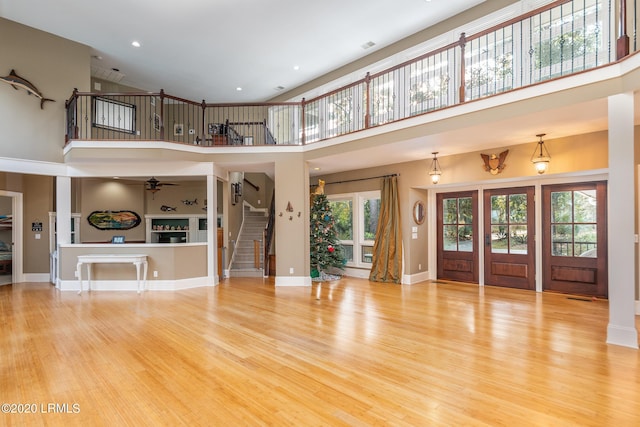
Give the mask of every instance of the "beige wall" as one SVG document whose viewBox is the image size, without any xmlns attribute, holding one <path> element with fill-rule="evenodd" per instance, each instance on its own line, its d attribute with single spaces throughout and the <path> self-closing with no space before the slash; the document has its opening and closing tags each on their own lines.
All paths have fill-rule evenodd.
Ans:
<svg viewBox="0 0 640 427">
<path fill-rule="evenodd" d="M 166 185 L 154 195 L 146 190 L 145 182 L 141 181 L 100 178 L 84 178 L 78 180 L 78 194 L 76 198 L 80 200 L 78 212 L 82 213 L 81 226 L 81 239 L 83 243 L 102 243 L 110 241 L 114 234 L 125 236 L 127 242 L 142 242 L 146 241 L 145 215 L 150 214 L 156 215 L 167 214 L 206 215 L 205 205 L 206 197 L 206 183 L 204 179 L 197 181 L 165 181 L 177 185 Z M 99 230 L 88 223 L 87 218 L 92 212 L 103 210 L 128 210 L 136 212 L 141 217 L 142 221 L 140 225 L 129 230 Z M 163 205 L 175 209 L 175 211 L 162 211 Z M 188 206 L 184 201 L 194 201 L 198 202 Z M 159 178 L 159 182 L 163 182 L 163 178 Z M 219 204 L 219 212 L 222 208 Z"/>
<path fill-rule="evenodd" d="M 128 242 L 136 241 L 145 242 L 144 207 L 144 183 L 131 181 L 96 178 L 85 178 L 80 180 L 79 188 L 80 193 L 81 233 L 81 242 L 86 243 L 103 243 L 110 242 L 113 235 L 124 235 Z M 126 210 L 135 212 L 141 217 L 142 221 L 138 226 L 128 230 L 101 230 L 91 225 L 86 219 L 93 211 L 112 211 Z"/>
<path fill-rule="evenodd" d="M 90 57 L 89 47 L 0 18 L 0 75 L 7 76 L 13 68 L 18 75 L 30 81 L 45 97 L 53 99 L 57 102 L 47 102 L 41 110 L 39 99 L 23 90 L 15 90 L 8 84 L 0 83 L 0 128 L 3 132 L 0 136 L 0 157 L 5 157 L 58 162 L 62 161 L 62 148 L 64 144 L 65 124 L 65 100 L 70 97 L 74 88 L 85 90 L 89 89 Z"/>
<path fill-rule="evenodd" d="M 23 193 L 23 243 L 22 247 L 23 263 L 23 272 L 27 274 L 32 273 L 49 273 L 49 213 L 54 207 L 54 179 L 51 177 L 0 172 L 0 189 L 14 192 Z M 33 222 L 41 222 L 43 227 L 42 232 L 34 232 L 31 227 Z M 41 238 L 36 238 L 37 233 Z"/>
<path fill-rule="evenodd" d="M 259 209 L 268 209 L 274 186 L 273 180 L 263 173 L 245 173 L 243 178 L 258 187 L 257 190 L 245 181 L 243 185 L 243 199 L 252 206 Z"/>
<path fill-rule="evenodd" d="M 24 204 L 23 233 L 23 267 L 24 273 L 48 273 L 49 271 L 49 212 L 53 210 L 54 193 L 53 188 L 55 183 L 54 179 L 50 177 L 31 175 L 24 175 L 23 178 L 25 191 L 23 200 Z M 32 231 L 32 222 L 41 222 L 43 227 L 42 231 Z"/>
<path fill-rule="evenodd" d="M 142 196 L 145 201 L 145 206 L 143 210 L 147 214 L 163 214 L 167 213 L 174 214 L 205 215 L 205 203 L 208 203 L 206 195 L 206 181 L 204 177 L 200 180 L 178 181 L 156 177 L 161 183 L 164 182 L 177 185 L 164 185 L 161 190 L 152 195 L 149 191 L 145 190 L 144 182 L 141 183 L 142 187 Z M 163 206 L 175 208 L 175 211 L 162 211 Z M 191 205 L 184 204 L 186 202 L 196 202 Z"/>
<path fill-rule="evenodd" d="M 275 195 L 275 234 L 276 256 L 276 269 L 278 277 L 294 276 L 299 277 L 304 276 L 309 277 L 310 273 L 309 262 L 309 185 L 308 172 L 302 154 L 298 153 L 281 154 L 275 162 L 275 185 L 277 189 Z M 286 208 L 290 202 L 294 212 L 287 212 Z"/>
<path fill-rule="evenodd" d="M 166 245 L 152 246 L 125 245 L 117 247 L 119 253 L 137 254 L 142 253 L 148 255 L 148 281 L 159 280 L 176 280 L 201 277 L 207 277 L 207 250 L 206 245 Z M 115 252 L 112 245 L 86 247 L 82 245 L 74 245 L 66 247 L 62 247 L 61 256 L 60 280 L 74 281 L 78 254 L 107 254 Z M 129 264 L 96 264 L 92 270 L 92 280 L 131 280 L 135 278 L 135 268 Z M 158 275 L 154 278 L 153 271 L 157 271 Z M 84 277 L 86 281 L 86 272 Z"/>
<path fill-rule="evenodd" d="M 439 187 L 434 187 L 430 182 L 429 171 L 432 160 L 422 160 L 317 177 L 311 179 L 311 184 L 317 184 L 318 178 L 326 180 L 325 195 L 381 190 L 381 179 L 373 179 L 337 184 L 332 183 L 357 179 L 376 177 L 391 174 L 400 174 L 398 179 L 404 251 L 405 274 L 416 274 L 435 267 L 428 264 L 428 254 L 427 250 L 429 217 L 421 226 L 414 223 L 412 213 L 413 206 L 418 199 L 427 202 L 427 188 L 439 189 L 448 184 L 456 184 L 469 186 L 490 184 L 492 180 L 502 180 L 507 178 L 536 177 L 537 175 L 530 161 L 536 143 L 535 138 L 531 143 L 440 158 L 440 164 L 443 172 Z M 594 134 L 580 135 L 561 139 L 544 141 L 552 158 L 549 173 L 557 174 L 602 169 L 608 168 L 607 141 L 607 132 L 599 132 Z M 483 169 L 484 162 L 479 154 L 498 154 L 506 149 L 509 150 L 504 171 L 498 175 L 492 175 Z M 418 227 L 418 239 L 411 239 L 412 227 Z"/>
</svg>

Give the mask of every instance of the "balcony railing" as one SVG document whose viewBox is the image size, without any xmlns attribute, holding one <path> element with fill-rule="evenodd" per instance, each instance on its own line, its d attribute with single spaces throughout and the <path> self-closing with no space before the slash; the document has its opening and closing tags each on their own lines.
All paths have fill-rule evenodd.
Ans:
<svg viewBox="0 0 640 427">
<path fill-rule="evenodd" d="M 619 37 L 614 36 L 614 0 L 560 0 L 498 25 L 472 35 L 462 34 L 458 41 L 376 74 L 369 74 L 354 83 L 318 97 L 300 102 L 237 104 L 211 104 L 186 100 L 163 93 L 83 93 L 75 91 L 67 103 L 67 140 L 127 140 L 160 141 L 207 146 L 284 145 L 308 144 L 408 118 L 601 66 L 629 54 L 628 39 L 625 51 L 626 23 L 626 1 L 622 0 L 618 28 Z M 635 51 L 636 19 L 632 19 L 633 47 Z M 633 0 L 633 17 L 638 14 Z"/>
</svg>

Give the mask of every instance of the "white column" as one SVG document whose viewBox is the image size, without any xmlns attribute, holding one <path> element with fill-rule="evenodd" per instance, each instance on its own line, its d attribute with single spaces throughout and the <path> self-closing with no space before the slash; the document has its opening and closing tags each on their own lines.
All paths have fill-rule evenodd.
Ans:
<svg viewBox="0 0 640 427">
<path fill-rule="evenodd" d="M 57 244 L 66 244 L 71 243 L 71 178 L 63 176 L 56 176 L 56 219 L 57 223 L 56 227 L 57 233 Z"/>
<path fill-rule="evenodd" d="M 609 320 L 607 331 L 607 343 L 630 347 L 638 349 L 638 333 L 635 326 L 635 254 L 634 217 L 635 195 L 633 191 L 634 187 L 634 98 L 633 93 L 624 93 L 608 97 L 608 118 L 609 124 L 608 137 L 609 170 L 608 193 L 608 276 Z"/>
<path fill-rule="evenodd" d="M 206 192 L 207 196 L 207 239 L 208 279 L 211 284 L 218 284 L 220 279 L 217 275 L 218 268 L 217 267 L 217 245 L 218 247 L 217 238 L 217 178 L 213 175 L 209 174 L 207 177 L 207 188 Z"/>
</svg>

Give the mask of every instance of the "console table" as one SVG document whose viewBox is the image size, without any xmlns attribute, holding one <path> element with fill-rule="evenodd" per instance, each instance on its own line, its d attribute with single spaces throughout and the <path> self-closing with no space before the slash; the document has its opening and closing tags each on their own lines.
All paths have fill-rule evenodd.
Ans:
<svg viewBox="0 0 640 427">
<path fill-rule="evenodd" d="M 136 267 L 137 291 L 139 294 L 146 284 L 148 264 L 147 259 L 147 255 L 143 254 L 92 254 L 90 255 L 78 255 L 77 272 L 80 287 L 78 293 L 79 295 L 82 291 L 83 286 L 82 273 L 82 265 L 87 263 L 87 272 L 88 290 L 91 291 L 91 274 L 92 264 L 101 263 L 133 263 Z M 142 283 L 141 280 L 141 266 L 143 266 Z"/>
</svg>

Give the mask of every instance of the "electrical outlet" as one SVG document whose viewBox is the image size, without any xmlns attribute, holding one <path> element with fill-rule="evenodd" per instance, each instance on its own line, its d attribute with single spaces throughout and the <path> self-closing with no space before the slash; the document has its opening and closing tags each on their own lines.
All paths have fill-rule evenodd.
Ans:
<svg viewBox="0 0 640 427">
<path fill-rule="evenodd" d="M 154 270 L 153 273 L 153 277 L 156 278 L 158 277 L 158 271 Z"/>
<path fill-rule="evenodd" d="M 78 275 L 78 271 L 76 271 L 78 270 L 74 271 L 74 277 L 76 278 L 80 277 Z"/>
<path fill-rule="evenodd" d="M 418 265 L 418 270 L 421 271 L 421 264 Z"/>
<path fill-rule="evenodd" d="M 294 274 L 294 269 L 292 266 L 289 270 L 289 274 Z"/>
</svg>

